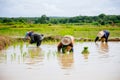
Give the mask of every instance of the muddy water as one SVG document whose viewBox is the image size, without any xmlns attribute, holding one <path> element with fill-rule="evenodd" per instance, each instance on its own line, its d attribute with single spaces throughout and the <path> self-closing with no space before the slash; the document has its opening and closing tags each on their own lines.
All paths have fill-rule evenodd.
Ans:
<svg viewBox="0 0 120 80">
<path fill-rule="evenodd" d="M 50 44 L 48 45 L 44 44 L 37 48 L 33 45 L 19 44 L 15 46 L 11 46 L 7 48 L 7 49 L 0 52 L 0 80 L 120 80 L 120 42 L 109 42 L 108 44 L 104 44 L 98 43 L 96 44 L 92 42 L 87 42 L 81 43 L 77 42 L 74 46 L 74 52 L 73 54 L 69 53 L 65 54 L 58 54 L 56 48 L 57 44 Z M 82 54 L 83 49 L 86 45 L 88 48 L 89 53 Z"/>
</svg>

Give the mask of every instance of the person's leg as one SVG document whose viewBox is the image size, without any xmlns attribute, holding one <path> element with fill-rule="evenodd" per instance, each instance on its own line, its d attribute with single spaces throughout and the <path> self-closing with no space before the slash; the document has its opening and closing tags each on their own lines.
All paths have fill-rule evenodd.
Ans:
<svg viewBox="0 0 120 80">
<path fill-rule="evenodd" d="M 108 41 L 109 33 L 108 33 L 105 40 L 106 44 Z"/>
<path fill-rule="evenodd" d="M 39 47 L 40 46 L 42 41 L 37 41 L 37 42 L 36 46 Z"/>
</svg>

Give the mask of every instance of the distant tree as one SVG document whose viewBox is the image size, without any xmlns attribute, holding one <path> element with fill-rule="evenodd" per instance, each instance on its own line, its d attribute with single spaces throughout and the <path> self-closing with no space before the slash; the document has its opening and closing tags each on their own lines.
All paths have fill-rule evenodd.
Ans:
<svg viewBox="0 0 120 80">
<path fill-rule="evenodd" d="M 47 16 L 46 15 L 42 15 L 40 19 L 40 23 L 43 24 L 47 23 Z"/>
<path fill-rule="evenodd" d="M 101 14 L 98 16 L 99 18 L 98 22 L 102 25 L 105 25 L 107 22 L 107 16 L 105 14 Z"/>
<path fill-rule="evenodd" d="M 9 23 L 14 21 L 10 18 L 4 18 L 2 22 L 5 23 Z"/>
<path fill-rule="evenodd" d="M 22 17 L 14 18 L 0 17 L 0 23 L 5 23 L 10 24 L 14 23 L 12 24 L 17 23 L 17 24 L 26 23 L 30 23 L 39 24 L 37 23 L 44 24 L 60 24 L 58 23 L 63 24 L 69 23 L 76 24 L 81 24 L 79 25 L 83 24 L 90 23 L 94 25 L 101 25 L 99 24 L 104 25 L 108 24 L 106 25 L 111 24 L 109 25 L 119 24 L 120 22 L 120 15 L 109 15 L 101 14 L 97 16 L 83 16 L 79 15 L 81 16 L 69 17 L 48 17 L 45 15 L 40 16 L 42 17 Z"/>
<path fill-rule="evenodd" d="M 98 15 L 99 18 L 104 19 L 106 15 L 105 14 L 102 14 Z"/>
<path fill-rule="evenodd" d="M 51 18 L 49 22 L 53 24 L 58 24 L 59 22 L 59 20 L 54 18 Z"/>
<path fill-rule="evenodd" d="M 25 23 L 25 20 L 22 18 L 20 18 L 19 21 L 21 23 Z"/>
</svg>

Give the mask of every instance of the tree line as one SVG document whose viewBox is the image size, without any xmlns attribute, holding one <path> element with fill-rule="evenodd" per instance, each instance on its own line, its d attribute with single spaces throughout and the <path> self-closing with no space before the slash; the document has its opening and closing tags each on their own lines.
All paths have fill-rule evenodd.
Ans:
<svg viewBox="0 0 120 80">
<path fill-rule="evenodd" d="M 109 15 L 101 14 L 97 16 L 82 16 L 68 17 L 48 17 L 45 15 L 40 16 L 42 17 L 10 17 L 12 18 L 4 17 L 0 17 L 0 23 L 11 24 L 17 24 L 15 23 L 19 24 L 23 23 L 26 24 L 30 23 L 31 24 L 72 24 L 81 25 L 89 23 L 95 25 L 104 25 L 109 24 L 111 25 L 120 24 L 120 15 Z"/>
</svg>

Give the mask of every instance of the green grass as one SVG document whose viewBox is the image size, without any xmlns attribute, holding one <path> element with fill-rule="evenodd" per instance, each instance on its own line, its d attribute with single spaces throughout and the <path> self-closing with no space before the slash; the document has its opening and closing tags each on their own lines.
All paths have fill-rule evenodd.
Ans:
<svg viewBox="0 0 120 80">
<path fill-rule="evenodd" d="M 57 36 L 71 35 L 75 37 L 76 38 L 95 38 L 97 33 L 98 33 L 98 31 L 102 30 L 106 30 L 110 31 L 110 37 L 120 37 L 120 27 L 116 26 L 102 26 L 86 25 L 79 25 L 81 26 L 75 25 L 64 24 L 60 25 L 62 24 L 56 25 L 52 25 L 50 26 L 46 24 L 23 24 L 19 25 L 21 24 L 17 25 L 18 24 L 12 25 L 6 25 L 0 24 L 0 35 L 13 36 L 17 36 L 22 37 L 26 35 L 24 34 L 28 31 L 33 30 L 35 32 L 44 34 L 46 36 L 54 36 L 59 35 Z"/>
</svg>

